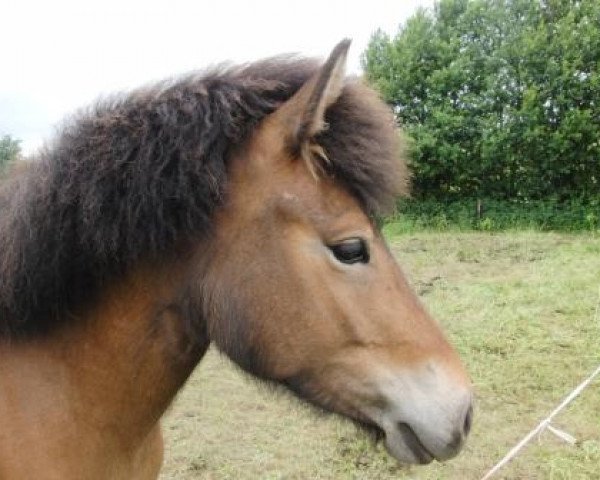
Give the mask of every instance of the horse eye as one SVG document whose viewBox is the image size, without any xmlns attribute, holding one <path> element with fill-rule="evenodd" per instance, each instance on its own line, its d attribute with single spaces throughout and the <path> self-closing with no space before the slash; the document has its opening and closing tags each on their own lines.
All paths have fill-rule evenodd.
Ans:
<svg viewBox="0 0 600 480">
<path fill-rule="evenodd" d="M 347 264 L 353 264 L 358 262 L 365 263 L 369 263 L 369 254 L 365 243 L 362 239 L 352 238 L 337 244 L 329 246 L 330 249 L 338 261 Z"/>
</svg>

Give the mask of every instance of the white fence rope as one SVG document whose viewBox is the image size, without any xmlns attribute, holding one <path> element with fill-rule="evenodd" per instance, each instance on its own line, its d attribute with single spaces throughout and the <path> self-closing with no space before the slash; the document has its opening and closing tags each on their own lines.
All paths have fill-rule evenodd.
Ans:
<svg viewBox="0 0 600 480">
<path fill-rule="evenodd" d="M 540 435 L 546 428 L 560 438 L 569 443 L 574 444 L 576 441 L 574 437 L 550 425 L 553 418 L 559 413 L 581 393 L 600 373 L 600 364 L 594 372 L 576 387 L 563 401 L 560 405 L 556 408 L 507 453 L 502 459 L 483 476 L 481 480 L 488 480 L 504 466 L 512 460 L 527 443 L 539 433 Z M 598 315 L 600 311 L 600 287 L 599 285 L 598 300 L 594 315 L 594 321 L 598 322 Z"/>
</svg>

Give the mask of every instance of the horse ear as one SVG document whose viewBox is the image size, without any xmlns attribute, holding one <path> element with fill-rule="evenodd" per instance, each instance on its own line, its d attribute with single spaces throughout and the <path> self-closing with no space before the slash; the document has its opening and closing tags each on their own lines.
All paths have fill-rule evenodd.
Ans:
<svg viewBox="0 0 600 480">
<path fill-rule="evenodd" d="M 284 127 L 287 146 L 295 153 L 300 152 L 308 145 L 315 135 L 324 130 L 326 126 L 325 115 L 326 109 L 337 100 L 342 91 L 344 83 L 346 60 L 351 40 L 345 39 L 334 48 L 327 60 L 319 70 L 285 103 L 277 110 L 277 117 Z"/>
</svg>

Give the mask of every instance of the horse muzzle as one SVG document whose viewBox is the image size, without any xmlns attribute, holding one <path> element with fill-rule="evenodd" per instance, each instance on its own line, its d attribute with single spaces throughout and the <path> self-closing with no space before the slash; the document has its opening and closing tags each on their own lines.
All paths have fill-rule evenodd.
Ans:
<svg viewBox="0 0 600 480">
<path fill-rule="evenodd" d="M 450 376 L 433 364 L 428 364 L 417 372 L 406 372 L 387 379 L 380 390 L 385 400 L 379 408 L 365 412 L 385 435 L 385 446 L 390 455 L 402 463 L 427 464 L 434 460 L 442 461 L 452 458 L 460 452 L 471 429 L 473 413 L 472 394 L 470 386 Z"/>
</svg>

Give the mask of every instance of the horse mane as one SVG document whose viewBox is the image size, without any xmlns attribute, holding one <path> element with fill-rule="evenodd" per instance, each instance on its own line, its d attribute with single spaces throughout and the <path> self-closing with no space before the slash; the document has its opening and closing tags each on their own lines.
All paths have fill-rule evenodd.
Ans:
<svg viewBox="0 0 600 480">
<path fill-rule="evenodd" d="M 177 242 L 209 233 L 214 210 L 223 202 L 227 192 L 227 162 L 232 149 L 241 146 L 261 120 L 292 95 L 319 68 L 319 61 L 287 56 L 235 67 L 221 67 L 153 85 L 102 100 L 87 110 L 80 111 L 65 122 L 54 140 L 0 186 L 0 337 L 26 337 L 47 332 L 75 316 L 74 312 L 89 302 L 108 284 L 139 261 L 167 255 Z M 398 151 L 398 136 L 391 113 L 370 89 L 357 80 L 349 81 L 337 102 L 328 109 L 326 118 L 329 128 L 315 139 L 327 154 L 326 174 L 331 175 L 355 196 L 369 215 L 378 215 L 392 205 L 396 196 L 404 191 L 407 175 Z"/>
</svg>

